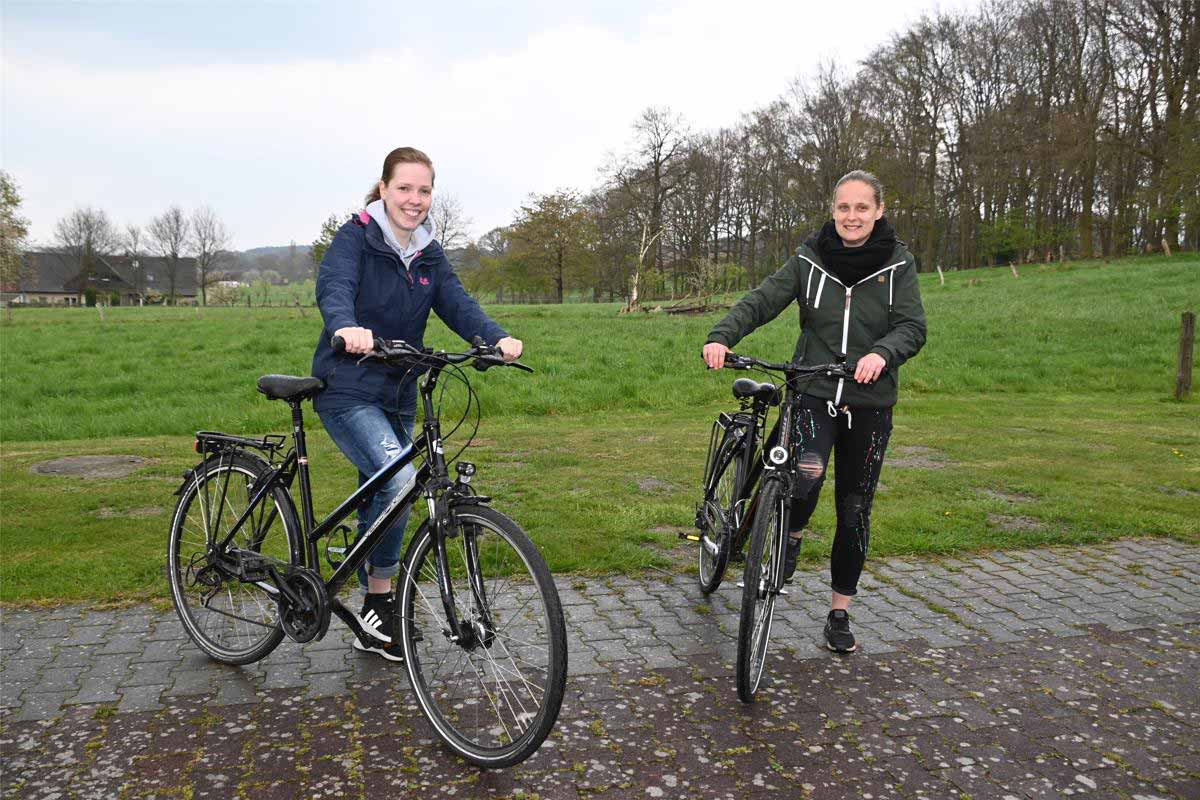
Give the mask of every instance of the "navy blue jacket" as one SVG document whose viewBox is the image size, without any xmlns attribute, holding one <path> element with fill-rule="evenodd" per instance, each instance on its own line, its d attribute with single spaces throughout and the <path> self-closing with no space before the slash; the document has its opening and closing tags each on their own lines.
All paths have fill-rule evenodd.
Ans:
<svg viewBox="0 0 1200 800">
<path fill-rule="evenodd" d="M 378 337 L 403 340 L 417 347 L 423 346 L 424 333 L 431 308 L 457 334 L 469 342 L 477 335 L 490 345 L 509 335 L 468 295 L 436 240 L 416 255 L 408 269 L 386 242 L 378 223 L 363 211 L 341 227 L 322 260 L 316 284 L 316 296 L 324 324 L 312 361 L 312 374 L 326 380 L 326 388 L 315 398 L 314 407 L 320 411 L 370 403 L 392 411 L 415 409 L 416 384 L 412 376 L 401 385 L 404 373 L 372 360 L 357 364 L 358 355 L 335 355 L 328 341 L 336 330 L 346 327 L 364 327 Z"/>
</svg>

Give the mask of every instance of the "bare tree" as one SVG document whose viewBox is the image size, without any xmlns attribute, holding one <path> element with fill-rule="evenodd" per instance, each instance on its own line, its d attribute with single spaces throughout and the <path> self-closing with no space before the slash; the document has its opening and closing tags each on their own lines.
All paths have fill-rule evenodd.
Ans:
<svg viewBox="0 0 1200 800">
<path fill-rule="evenodd" d="M 190 223 L 179 206 L 171 206 L 161 215 L 153 219 L 148 226 L 149 248 L 166 260 L 169 297 L 168 303 L 174 305 L 176 300 L 181 259 L 190 242 Z"/>
<path fill-rule="evenodd" d="M 130 224 L 125 227 L 122 243 L 125 256 L 130 259 L 130 277 L 133 287 L 140 297 L 144 296 L 145 289 L 144 282 L 145 268 L 141 261 L 145 240 L 144 232 L 138 225 Z"/>
<path fill-rule="evenodd" d="M 201 207 L 194 211 L 191 219 L 192 243 L 196 256 L 196 263 L 202 304 L 207 305 L 207 288 L 219 278 L 216 268 L 228 257 L 229 234 L 224 224 L 210 207 Z"/>
<path fill-rule="evenodd" d="M 630 154 L 613 158 L 607 170 L 611 184 L 629 196 L 639 217 L 648 227 L 648 240 L 653 249 L 652 266 L 657 269 L 662 267 L 662 234 L 664 207 L 677 188 L 686 166 L 688 135 L 683 118 L 669 109 L 661 107 L 651 107 L 644 110 L 634 125 L 635 140 Z"/>
<path fill-rule="evenodd" d="M 442 247 L 447 250 L 463 247 L 469 242 L 468 230 L 473 221 L 466 216 L 461 203 L 454 194 L 440 193 L 435 195 L 429 215 L 435 225 L 435 232 Z"/>
<path fill-rule="evenodd" d="M 88 207 L 77 209 L 58 221 L 55 227 L 55 241 L 65 254 L 79 267 L 80 273 L 87 278 L 94 273 L 99 256 L 111 253 L 119 247 L 120 237 L 104 211 Z"/>
</svg>

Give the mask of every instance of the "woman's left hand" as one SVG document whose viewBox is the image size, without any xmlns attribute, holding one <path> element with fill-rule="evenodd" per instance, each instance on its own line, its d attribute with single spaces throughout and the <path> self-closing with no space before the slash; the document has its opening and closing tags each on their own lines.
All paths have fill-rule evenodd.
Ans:
<svg viewBox="0 0 1200 800">
<path fill-rule="evenodd" d="M 504 337 L 495 344 L 501 349 L 503 357 L 506 362 L 511 362 L 516 360 L 522 355 L 523 349 L 523 341 L 512 337 Z"/>
<path fill-rule="evenodd" d="M 885 359 L 875 353 L 869 353 L 858 360 L 854 376 L 855 382 L 868 384 L 875 382 L 886 367 L 886 363 Z"/>
</svg>

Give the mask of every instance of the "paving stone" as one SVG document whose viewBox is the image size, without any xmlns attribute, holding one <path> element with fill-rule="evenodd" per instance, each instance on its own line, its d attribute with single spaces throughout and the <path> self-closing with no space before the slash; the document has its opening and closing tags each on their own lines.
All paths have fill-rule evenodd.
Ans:
<svg viewBox="0 0 1200 800">
<path fill-rule="evenodd" d="M 803 569 L 778 606 L 774 634 L 757 703 L 743 706 L 736 698 L 732 678 L 740 594 L 732 573 L 720 590 L 705 598 L 690 575 L 558 579 L 568 624 L 569 680 L 558 724 L 540 753 L 514 769 L 480 774 L 440 747 L 412 700 L 403 670 L 350 656 L 348 633 L 338 623 L 324 640 L 303 645 L 287 642 L 260 663 L 234 669 L 210 661 L 186 639 L 175 615 L 137 607 L 116 612 L 0 610 L 0 755 L 17 786 L 84 797 L 179 796 L 183 782 L 194 796 L 306 797 L 317 791 L 333 797 L 354 785 L 348 764 L 388 757 L 401 769 L 369 772 L 367 794 L 577 797 L 703 796 L 717 798 L 802 797 L 1195 797 L 1200 758 L 1193 733 L 1200 722 L 1200 691 L 1194 679 L 1200 655 L 1200 546 L 1148 539 L 1078 548 L 1018 551 L 934 562 L 910 559 L 871 563 L 852 613 L 861 651 L 846 659 L 826 652 L 820 633 L 828 590 L 825 570 Z M 1158 584 L 1139 568 L 1144 562 L 1174 565 Z M 955 612 L 951 618 L 921 598 L 935 599 Z M 242 750 L 251 741 L 259 748 L 247 762 Z M 1148 591 L 1161 599 L 1148 611 Z"/>
</svg>

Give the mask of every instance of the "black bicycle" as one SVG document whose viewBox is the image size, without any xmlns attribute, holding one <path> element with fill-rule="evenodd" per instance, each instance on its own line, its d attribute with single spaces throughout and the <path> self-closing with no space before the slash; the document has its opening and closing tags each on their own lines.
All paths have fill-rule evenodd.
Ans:
<svg viewBox="0 0 1200 800">
<path fill-rule="evenodd" d="M 735 369 L 778 372 L 784 375 L 784 389 L 740 377 L 733 383 L 733 394 L 741 406 L 737 412 L 719 414 L 712 430 L 704 478 L 704 496 L 697 508 L 695 524 L 700 533 L 683 536 L 699 543 L 699 581 L 702 592 L 712 593 L 720 584 L 728 563 L 744 552 L 741 613 L 739 621 L 737 667 L 737 693 L 742 702 L 752 702 L 764 670 L 776 596 L 785 594 L 783 570 L 792 492 L 802 466 L 792 452 L 794 416 L 804 387 L 815 377 L 853 378 L 856 364 L 844 363 L 808 366 L 768 362 L 732 353 L 726 355 L 725 366 Z M 767 415 L 772 407 L 779 407 L 778 418 L 770 434 L 764 439 Z"/>
<path fill-rule="evenodd" d="M 324 637 L 333 613 L 366 645 L 378 646 L 337 596 L 384 534 L 421 497 L 429 512 L 407 547 L 398 580 L 396 620 L 409 679 L 423 714 L 450 748 L 477 766 L 504 767 L 520 762 L 537 750 L 557 720 L 564 692 L 567 649 L 562 609 L 555 585 L 544 560 L 524 531 L 471 488 L 475 464 L 457 459 L 453 480 L 447 468 L 469 445 L 447 460 L 434 395 L 442 377 L 455 376 L 467 386 L 466 418 L 474 401 L 478 429 L 478 401 L 460 364 L 468 362 L 481 371 L 498 365 L 533 371 L 519 363 L 505 363 L 497 349 L 478 342 L 463 354 L 417 349 L 401 341 L 376 339 L 371 357 L 398 369 L 426 370 L 419 389 L 425 418 L 413 446 L 392 459 L 317 525 L 314 516 L 301 404 L 321 391 L 324 383 L 318 378 L 268 375 L 258 379 L 259 392 L 288 403 L 292 412 L 292 445 L 287 451 L 283 434 L 252 438 L 213 432 L 198 432 L 194 446 L 204 459 L 184 476 L 169 533 L 168 571 L 173 603 L 190 638 L 211 658 L 229 664 L 246 664 L 267 656 L 286 636 L 301 643 Z M 400 493 L 360 539 L 351 543 L 349 528 L 339 523 L 417 458 L 421 462 Z M 317 544 L 323 537 L 332 575 L 323 580 Z M 290 489 L 297 478 L 301 504 L 298 514 Z"/>
</svg>

